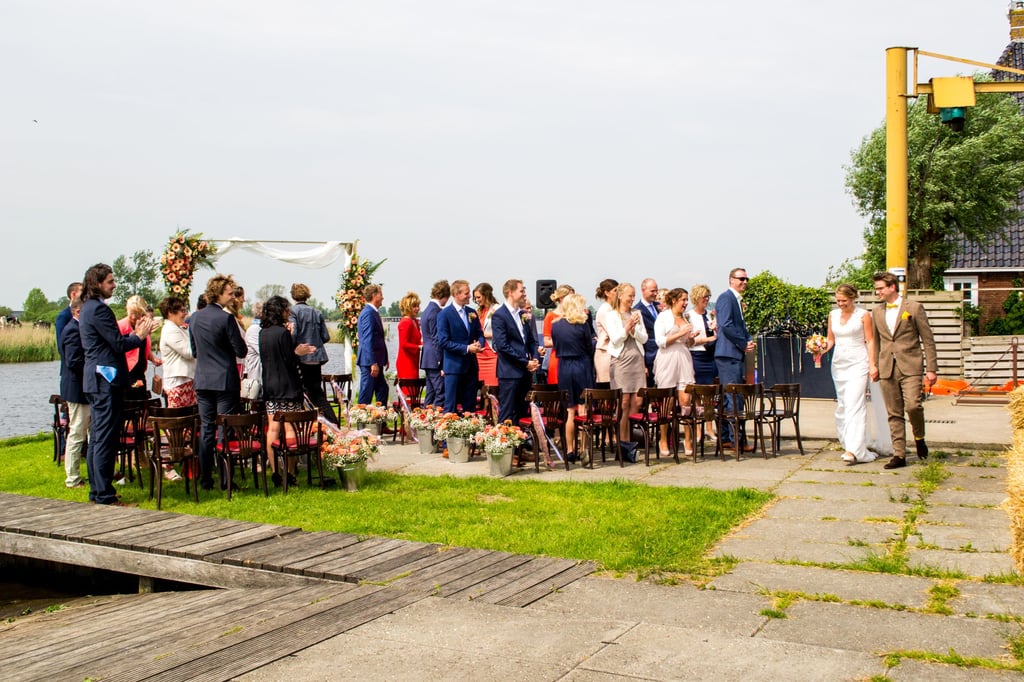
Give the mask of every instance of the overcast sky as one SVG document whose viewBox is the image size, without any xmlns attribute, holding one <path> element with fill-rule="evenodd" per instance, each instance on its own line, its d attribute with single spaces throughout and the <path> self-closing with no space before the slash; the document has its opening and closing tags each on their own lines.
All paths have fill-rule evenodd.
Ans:
<svg viewBox="0 0 1024 682">
<path fill-rule="evenodd" d="M 532 297 L 537 277 L 569 283 L 589 297 L 602 277 L 635 282 L 650 275 L 667 287 L 708 283 L 717 295 L 733 266 L 774 273 L 796 284 L 821 285 L 828 267 L 862 252 L 863 219 L 857 215 L 842 183 L 850 152 L 885 117 L 884 49 L 897 44 L 994 63 L 1009 41 L 1006 0 L 904 0 L 715 2 L 684 0 L 528 0 L 220 1 L 4 0 L 0 5 L 0 209 L 5 258 L 0 273 L 0 304 L 19 309 L 33 286 L 55 299 L 92 264 L 146 248 L 158 255 L 176 228 L 190 228 L 212 238 L 359 240 L 359 255 L 387 261 L 378 274 L 388 303 L 412 289 L 424 296 L 439 277 L 500 284 L 509 277 L 523 278 Z M 341 267 L 310 271 L 237 251 L 218 263 L 252 293 L 263 284 L 305 281 L 322 302 L 337 289 Z M 922 58 L 920 78 L 972 72 L 973 68 Z M 212 272 L 199 270 L 197 292 Z"/>
</svg>

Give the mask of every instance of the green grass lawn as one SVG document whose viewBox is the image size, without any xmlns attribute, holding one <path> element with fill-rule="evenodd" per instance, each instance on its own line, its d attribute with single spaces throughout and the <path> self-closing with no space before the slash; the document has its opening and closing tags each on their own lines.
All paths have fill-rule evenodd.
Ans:
<svg viewBox="0 0 1024 682">
<path fill-rule="evenodd" d="M 201 492 L 198 506 L 185 494 L 183 482 L 165 486 L 162 510 L 300 527 L 306 531 L 327 530 L 513 552 L 593 560 L 607 570 L 640 574 L 706 573 L 708 548 L 732 528 L 757 511 L 773 496 L 750 489 L 719 491 L 701 488 L 651 487 L 624 481 L 589 483 L 399 475 L 372 471 L 358 493 L 347 493 L 337 486 L 326 490 L 305 488 L 304 476 L 300 476 L 301 488 L 291 488 L 287 496 L 272 488 L 269 499 L 251 489 L 236 493 L 230 503 L 222 491 Z M 87 502 L 88 488 L 69 490 L 63 486 L 64 472 L 52 462 L 52 441 L 48 438 L 0 440 L 0 491 Z M 145 492 L 135 482 L 119 489 L 124 501 L 155 510 L 155 502 L 148 499 L 148 478 Z"/>
</svg>

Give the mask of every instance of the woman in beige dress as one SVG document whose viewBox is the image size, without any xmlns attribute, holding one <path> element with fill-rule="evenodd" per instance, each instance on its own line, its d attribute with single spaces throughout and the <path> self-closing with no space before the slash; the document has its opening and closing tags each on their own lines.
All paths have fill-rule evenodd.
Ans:
<svg viewBox="0 0 1024 682">
<path fill-rule="evenodd" d="M 602 319 L 609 338 L 608 353 L 611 357 L 610 378 L 611 388 L 622 390 L 622 413 L 620 421 L 620 441 L 631 441 L 629 415 L 639 411 L 641 400 L 638 394 L 640 388 L 646 385 L 644 357 L 644 345 L 648 338 L 639 310 L 633 310 L 636 289 L 630 283 L 622 283 L 610 294 L 608 299 L 611 309 L 604 314 Z"/>
<path fill-rule="evenodd" d="M 595 316 L 595 328 L 597 336 L 597 341 L 594 360 L 596 375 L 596 382 L 606 384 L 610 383 L 610 366 L 611 358 L 607 351 L 608 343 L 608 334 L 603 325 L 602 316 L 612 308 L 607 300 L 609 294 L 619 285 L 615 279 L 605 279 L 598 285 L 595 296 L 601 302 Z"/>
</svg>

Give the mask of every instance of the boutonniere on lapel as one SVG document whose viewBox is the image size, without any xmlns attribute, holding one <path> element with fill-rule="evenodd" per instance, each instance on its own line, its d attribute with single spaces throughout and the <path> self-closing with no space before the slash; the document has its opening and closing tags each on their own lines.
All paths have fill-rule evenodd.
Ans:
<svg viewBox="0 0 1024 682">
<path fill-rule="evenodd" d="M 527 324 L 530 320 L 531 315 L 524 313 L 522 314 L 521 315 L 521 320 L 523 324 Z"/>
<path fill-rule="evenodd" d="M 468 315 L 468 319 L 471 323 L 477 319 L 477 314 L 474 312 L 470 312 Z"/>
<path fill-rule="evenodd" d="M 900 316 L 902 320 L 906 320 L 910 319 L 911 316 L 909 312 L 905 311 Z"/>
</svg>

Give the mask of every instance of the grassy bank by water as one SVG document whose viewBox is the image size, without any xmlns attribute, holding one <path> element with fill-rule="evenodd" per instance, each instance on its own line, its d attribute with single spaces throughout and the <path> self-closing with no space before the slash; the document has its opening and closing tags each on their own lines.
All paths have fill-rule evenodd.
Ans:
<svg viewBox="0 0 1024 682">
<path fill-rule="evenodd" d="M 30 326 L 0 329 L 0 362 L 5 363 L 53 361 L 59 359 L 56 344 L 55 334 L 53 328 L 34 328 Z"/>
<path fill-rule="evenodd" d="M 608 570 L 641 575 L 704 574 L 715 567 L 704 556 L 725 533 L 759 510 L 773 496 L 749 489 L 719 491 L 701 488 L 651 487 L 624 481 L 590 483 L 397 475 L 372 471 L 358 493 L 347 493 L 335 487 L 324 490 L 302 487 L 290 489 L 287 496 L 274 489 L 268 499 L 253 490 L 242 490 L 230 503 L 221 491 L 201 492 L 198 505 L 185 495 L 183 483 L 168 484 L 164 490 L 163 510 L 167 511 L 301 527 L 306 531 L 328 530 L 521 553 L 594 560 Z M 51 439 L 31 437 L 0 442 L 0 491 L 86 502 L 88 489 L 65 489 L 62 469 L 53 464 Z M 155 503 L 148 500 L 148 481 L 144 492 L 134 483 L 119 489 L 124 501 L 155 510 Z"/>
</svg>

